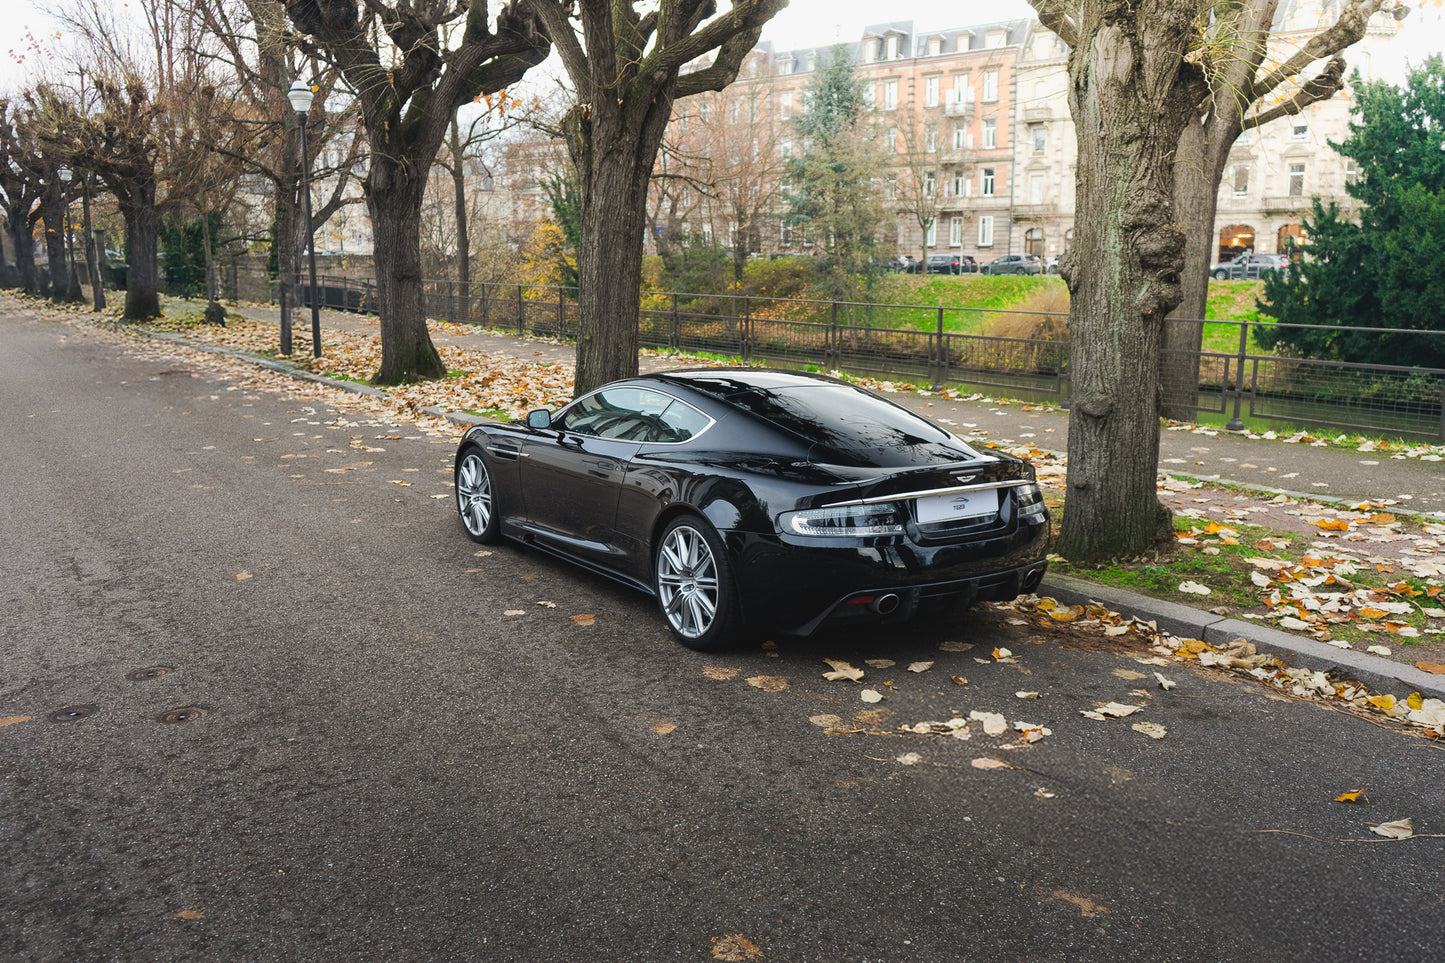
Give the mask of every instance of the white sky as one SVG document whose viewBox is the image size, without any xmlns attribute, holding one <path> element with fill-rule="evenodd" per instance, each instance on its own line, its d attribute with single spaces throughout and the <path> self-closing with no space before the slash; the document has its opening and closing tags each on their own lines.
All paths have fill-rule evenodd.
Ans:
<svg viewBox="0 0 1445 963">
<path fill-rule="evenodd" d="M 962 26 L 1031 16 L 1032 10 L 1024 0 L 961 0 L 924 2 L 909 0 L 896 6 L 876 0 L 791 0 L 790 4 L 767 25 L 762 38 L 772 41 L 777 49 L 823 46 L 839 41 L 857 41 L 866 25 L 893 20 L 914 20 L 917 30 Z M 33 78 L 39 58 L 30 48 L 27 33 L 55 53 L 65 52 L 65 40 L 55 38 L 55 26 L 39 9 L 35 0 L 5 0 L 4 18 L 0 18 L 0 91 L 17 89 Z M 1445 10 L 1438 0 L 1414 0 L 1414 10 L 1393 47 L 1401 53 L 1401 68 L 1406 60 L 1418 63 L 1430 54 L 1445 51 Z M 113 4 L 124 0 L 98 0 Z"/>
</svg>

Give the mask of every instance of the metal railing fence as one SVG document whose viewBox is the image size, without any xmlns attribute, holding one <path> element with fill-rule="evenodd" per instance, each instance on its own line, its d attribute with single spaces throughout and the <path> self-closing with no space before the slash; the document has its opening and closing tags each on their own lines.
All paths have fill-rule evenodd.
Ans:
<svg viewBox="0 0 1445 963">
<path fill-rule="evenodd" d="M 1067 340 L 982 334 L 987 320 L 1000 316 L 1027 317 L 1030 312 L 767 298 L 747 295 L 644 292 L 638 321 L 640 346 L 738 358 L 746 362 L 831 370 L 1064 406 L 1069 404 L 1069 346 Z M 1320 327 L 1244 321 L 1207 323 L 1214 332 L 1226 327 L 1237 332 L 1236 349 L 1161 353 L 1162 392 L 1174 409 L 1192 412 L 1196 419 L 1226 421 L 1229 428 L 1319 427 L 1445 441 L 1445 369 L 1285 357 L 1251 345 L 1251 331 L 1266 325 L 1276 329 Z M 429 280 L 422 283 L 427 317 L 564 340 L 575 337 L 579 321 L 573 288 Z M 327 275 L 319 278 L 316 293 L 320 307 L 374 314 L 378 303 L 374 281 Z M 274 302 L 277 285 L 261 272 L 234 272 L 228 297 Z M 1445 331 L 1407 333 L 1438 340 L 1445 355 Z M 300 304 L 310 306 L 311 290 L 302 284 Z M 1375 334 L 1392 333 L 1394 329 L 1368 329 Z"/>
</svg>

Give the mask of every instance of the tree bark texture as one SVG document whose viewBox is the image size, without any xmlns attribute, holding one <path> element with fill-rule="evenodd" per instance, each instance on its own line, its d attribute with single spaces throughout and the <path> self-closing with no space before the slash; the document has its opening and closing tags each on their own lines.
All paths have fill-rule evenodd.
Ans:
<svg viewBox="0 0 1445 963">
<path fill-rule="evenodd" d="M 123 320 L 140 321 L 161 316 L 158 289 L 158 215 L 156 210 L 153 184 L 138 184 L 133 187 L 128 202 L 121 204 L 121 211 L 125 224 L 127 244 L 127 280 Z"/>
<path fill-rule="evenodd" d="M 39 294 L 38 274 L 34 258 L 33 222 L 27 214 L 12 215 L 6 222 L 11 237 L 15 260 L 15 266 L 19 287 L 28 293 Z"/>
<path fill-rule="evenodd" d="M 70 288 L 70 272 L 66 257 L 65 238 L 65 205 L 61 191 L 60 183 L 57 179 L 46 193 L 40 209 L 41 218 L 44 225 L 44 240 L 49 280 L 49 297 L 56 302 L 72 300 Z"/>
<path fill-rule="evenodd" d="M 374 235 L 374 253 L 383 362 L 372 384 L 391 385 L 444 377 L 445 367 L 429 336 L 426 321 L 420 247 L 420 219 L 422 200 L 430 162 L 417 161 L 415 166 L 398 164 L 374 150 L 366 194 Z"/>
<path fill-rule="evenodd" d="M 1086 561 L 1136 555 L 1154 546 L 1163 511 L 1157 498 L 1159 350 L 1164 317 L 1179 302 L 1184 236 L 1173 220 L 1174 155 L 1182 130 L 1206 92 L 1201 70 L 1187 61 L 1197 3 L 1175 0 L 1136 3 L 1109 0 L 1074 5 L 1076 30 L 1069 59 L 1070 103 L 1078 138 L 1076 238 L 1060 269 L 1071 290 L 1069 471 L 1059 551 L 1071 560 Z"/>
<path fill-rule="evenodd" d="M 100 267 L 95 233 L 92 227 L 90 191 L 89 180 L 82 194 L 82 208 L 83 230 L 85 238 L 85 254 L 88 276 L 92 291 L 93 312 L 105 311 L 106 301 L 104 290 L 105 286 Z"/>
</svg>

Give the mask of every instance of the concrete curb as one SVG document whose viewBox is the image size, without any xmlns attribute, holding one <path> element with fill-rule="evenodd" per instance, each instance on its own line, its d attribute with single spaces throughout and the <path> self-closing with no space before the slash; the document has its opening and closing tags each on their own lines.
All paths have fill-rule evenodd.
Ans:
<svg viewBox="0 0 1445 963">
<path fill-rule="evenodd" d="M 1418 691 L 1424 696 L 1445 700 L 1445 676 L 1436 676 L 1404 664 L 1352 650 L 1344 650 L 1267 626 L 1222 616 L 1174 603 L 1066 576 L 1050 574 L 1036 592 L 1072 605 L 1096 601 L 1124 614 L 1155 622 L 1160 628 L 1178 637 L 1195 638 L 1217 646 L 1241 637 L 1254 644 L 1258 651 L 1279 657 L 1289 665 L 1321 671 L 1335 671 L 1380 692 Z M 294 364 L 220 346 L 194 342 L 171 332 L 154 332 L 153 337 L 246 362 L 305 381 L 375 398 L 385 396 L 386 392 L 375 387 L 316 374 Z M 466 428 L 488 422 L 492 419 L 428 405 L 421 411 Z"/>
<path fill-rule="evenodd" d="M 1121 613 L 1156 623 L 1163 630 L 1180 637 L 1199 639 L 1212 645 L 1222 645 L 1241 637 L 1255 645 L 1259 652 L 1276 656 L 1292 667 L 1302 667 L 1317 671 L 1331 671 L 1364 684 L 1376 692 L 1403 696 L 1416 691 L 1425 697 L 1445 700 L 1445 676 L 1428 674 L 1412 666 L 1353 650 L 1345 650 L 1268 626 L 1222 616 L 1139 594 L 1062 575 L 1048 575 L 1036 593 L 1072 605 L 1095 601 Z"/>
</svg>

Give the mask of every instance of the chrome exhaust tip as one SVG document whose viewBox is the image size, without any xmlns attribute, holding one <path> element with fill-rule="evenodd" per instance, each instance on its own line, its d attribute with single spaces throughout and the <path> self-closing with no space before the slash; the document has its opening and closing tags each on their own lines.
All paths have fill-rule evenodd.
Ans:
<svg viewBox="0 0 1445 963">
<path fill-rule="evenodd" d="M 891 593 L 886 593 L 875 598 L 871 606 L 874 612 L 882 615 L 886 615 L 891 613 L 897 609 L 900 603 L 900 599 L 898 595 Z"/>
</svg>

